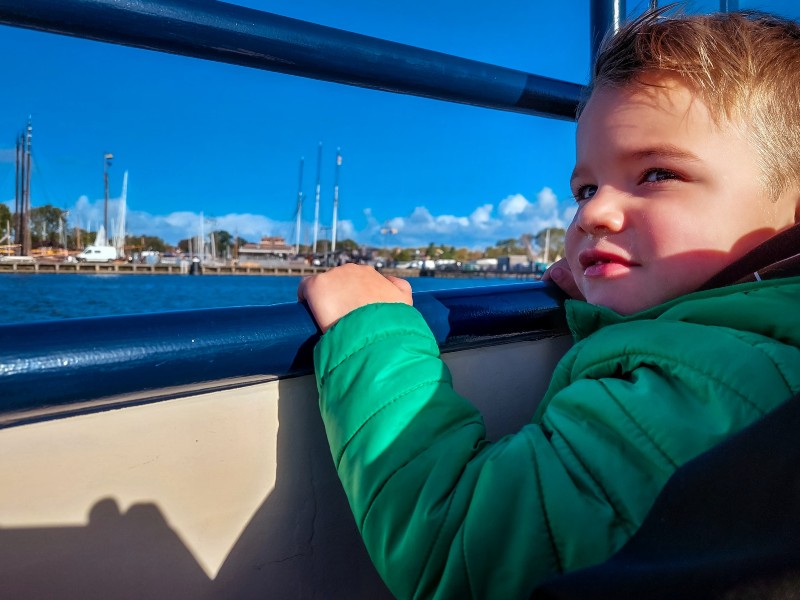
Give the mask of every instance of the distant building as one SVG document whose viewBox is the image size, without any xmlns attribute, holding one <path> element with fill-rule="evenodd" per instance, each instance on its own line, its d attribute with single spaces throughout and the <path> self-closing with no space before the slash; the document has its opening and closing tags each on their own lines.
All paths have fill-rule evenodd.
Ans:
<svg viewBox="0 0 800 600">
<path fill-rule="evenodd" d="M 531 271 L 531 261 L 527 255 L 509 255 L 507 256 L 502 256 L 497 258 L 497 269 L 502 272 L 515 271 Z"/>
<path fill-rule="evenodd" d="M 280 261 L 288 260 L 294 253 L 294 247 L 287 244 L 283 237 L 273 236 L 264 236 L 259 243 L 249 243 L 240 247 L 238 252 L 239 260 L 239 264 L 251 263 L 262 265 L 268 265 Z"/>
<path fill-rule="evenodd" d="M 497 270 L 498 266 L 498 258 L 481 258 L 470 262 L 474 266 L 474 270 Z"/>
</svg>

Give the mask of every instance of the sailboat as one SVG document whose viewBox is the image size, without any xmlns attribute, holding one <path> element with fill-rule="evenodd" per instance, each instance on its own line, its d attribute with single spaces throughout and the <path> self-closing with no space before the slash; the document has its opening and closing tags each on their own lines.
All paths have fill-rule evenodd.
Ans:
<svg viewBox="0 0 800 600">
<path fill-rule="evenodd" d="M 123 175 L 123 179 L 122 190 L 118 206 L 118 215 L 116 221 L 116 226 L 113 238 L 113 245 L 116 251 L 118 258 L 124 258 L 126 254 L 125 249 L 126 232 L 127 202 L 128 173 L 127 169 Z"/>
</svg>

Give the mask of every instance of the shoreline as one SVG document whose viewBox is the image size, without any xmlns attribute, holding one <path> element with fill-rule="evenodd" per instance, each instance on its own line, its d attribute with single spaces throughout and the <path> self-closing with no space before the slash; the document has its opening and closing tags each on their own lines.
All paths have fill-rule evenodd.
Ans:
<svg viewBox="0 0 800 600">
<path fill-rule="evenodd" d="M 144 275 L 188 275 L 189 271 L 184 264 L 168 265 L 163 264 L 149 265 L 122 263 L 78 263 L 38 262 L 36 263 L 0 263 L 0 276 L 4 273 L 47 274 L 107 274 Z M 325 272 L 330 268 L 295 264 L 283 266 L 201 266 L 199 275 L 292 276 L 307 276 Z M 465 271 L 443 270 L 397 269 L 385 268 L 379 270 L 382 274 L 400 277 L 472 278 L 539 279 L 538 275 L 532 272 L 504 271 Z"/>
<path fill-rule="evenodd" d="M 73 263 L 51 262 L 21 263 L 0 263 L 0 274 L 4 273 L 91 274 L 105 273 L 110 274 L 149 274 L 172 275 L 189 275 L 191 263 L 175 264 L 159 264 L 151 265 L 127 263 Z M 213 275 L 309 275 L 324 272 L 328 268 L 296 264 L 277 267 L 255 266 L 200 266 L 200 274 Z"/>
</svg>

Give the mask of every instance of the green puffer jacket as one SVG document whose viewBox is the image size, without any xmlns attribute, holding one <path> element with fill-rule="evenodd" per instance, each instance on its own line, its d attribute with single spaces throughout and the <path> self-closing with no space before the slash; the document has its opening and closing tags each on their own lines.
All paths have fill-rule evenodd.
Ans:
<svg viewBox="0 0 800 600">
<path fill-rule="evenodd" d="M 524 598 L 547 576 L 604 561 L 636 531 L 665 482 L 678 467 L 768 412 L 800 390 L 800 276 L 694 293 L 630 317 L 581 302 L 568 302 L 567 315 L 577 342 L 557 367 L 535 420 L 519 432 L 492 443 L 486 441 L 481 417 L 470 403 L 456 394 L 429 329 L 417 311 L 403 304 L 366 305 L 343 318 L 323 336 L 315 351 L 321 409 L 335 464 L 366 546 L 379 572 L 397 598 Z"/>
</svg>

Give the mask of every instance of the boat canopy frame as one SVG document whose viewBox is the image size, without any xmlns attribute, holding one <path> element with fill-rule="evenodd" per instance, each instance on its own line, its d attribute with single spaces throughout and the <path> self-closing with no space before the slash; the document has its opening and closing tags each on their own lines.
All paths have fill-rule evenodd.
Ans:
<svg viewBox="0 0 800 600">
<path fill-rule="evenodd" d="M 227 3 L 192 0 L 0 0 L 0 23 L 31 29 L 228 63 L 322 80 L 491 108 L 573 120 L 581 92 L 581 85 L 363 35 Z"/>
<path fill-rule="evenodd" d="M 582 85 L 329 27 L 223 2 L 199 0 L 0 0 L 0 23 L 13 26 L 228 63 L 333 82 L 563 120 L 573 120 L 582 94 Z M 626 0 L 588 0 L 590 4 L 590 45 L 592 63 L 605 33 L 619 28 L 626 15 Z M 720 0 L 720 11 L 738 10 L 738 0 Z"/>
</svg>

